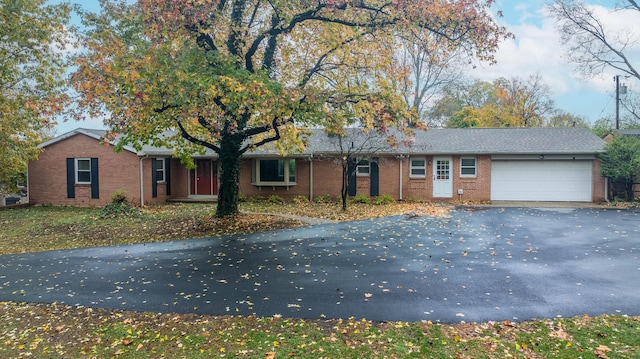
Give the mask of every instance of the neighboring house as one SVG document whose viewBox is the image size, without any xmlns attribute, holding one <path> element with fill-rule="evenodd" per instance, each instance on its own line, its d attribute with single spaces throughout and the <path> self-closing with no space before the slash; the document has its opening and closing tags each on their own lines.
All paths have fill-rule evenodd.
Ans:
<svg viewBox="0 0 640 359">
<path fill-rule="evenodd" d="M 364 152 L 353 165 L 355 176 L 350 177 L 350 195 L 361 193 L 370 196 L 387 194 L 397 199 L 442 200 L 571 201 L 594 202 L 605 200 L 605 180 L 599 174 L 600 164 L 596 157 L 606 143 L 585 128 L 568 128 L 432 129 L 428 131 L 416 131 L 410 139 L 400 133 L 395 133 L 397 146 L 389 146 L 387 142 L 368 155 Z M 123 188 L 135 204 L 161 203 L 169 200 L 215 198 L 218 190 L 218 156 L 211 151 L 194 158 L 197 169 L 188 171 L 177 159 L 171 158 L 172 149 L 145 146 L 140 152 L 126 145 L 122 152 L 116 153 L 111 145 L 102 142 L 105 131 L 78 129 L 41 144 L 43 151 L 38 160 L 29 163 L 28 183 L 31 203 L 61 205 L 100 206 L 110 201 L 111 193 Z M 262 147 L 243 156 L 239 182 L 240 192 L 247 196 L 260 195 L 264 196 L 277 195 L 287 198 L 302 196 L 312 199 L 320 195 L 339 196 L 341 187 L 341 169 L 335 141 L 320 130 L 311 130 L 307 148 L 302 152 L 283 157 L 276 154 L 272 147 Z"/>
<path fill-rule="evenodd" d="M 604 137 L 604 141 L 607 143 L 611 142 L 614 136 L 619 136 L 617 135 L 635 137 L 639 139 L 640 139 L 640 129 L 614 129 L 608 134 Z"/>
</svg>

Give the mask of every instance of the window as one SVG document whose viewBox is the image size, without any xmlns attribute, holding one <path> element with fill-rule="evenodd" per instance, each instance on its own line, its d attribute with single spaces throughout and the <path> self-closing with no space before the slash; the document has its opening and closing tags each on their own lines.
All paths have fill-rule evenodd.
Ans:
<svg viewBox="0 0 640 359">
<path fill-rule="evenodd" d="M 88 158 L 75 158 L 76 178 L 76 184 L 91 184 L 91 160 Z"/>
<path fill-rule="evenodd" d="M 410 178 L 425 178 L 426 176 L 426 158 L 420 157 L 416 158 L 411 158 L 410 161 Z"/>
<path fill-rule="evenodd" d="M 256 185 L 296 185 L 296 164 L 295 159 L 261 159 L 259 160 L 254 160 L 254 176 L 253 180 Z"/>
<path fill-rule="evenodd" d="M 460 172 L 460 176 L 463 177 L 476 177 L 476 158 L 461 158 Z"/>
<path fill-rule="evenodd" d="M 369 176 L 370 174 L 370 164 L 369 160 L 365 159 L 361 159 L 357 164 L 356 169 L 356 175 L 359 176 Z"/>
<path fill-rule="evenodd" d="M 163 158 L 157 158 L 156 160 L 155 158 L 156 164 L 156 182 L 165 182 L 165 159 Z"/>
<path fill-rule="evenodd" d="M 439 160 L 435 160 L 436 164 L 435 173 L 435 179 L 438 180 L 449 180 L 450 178 L 451 173 L 450 168 L 450 160 L 448 159 L 437 159 Z"/>
</svg>

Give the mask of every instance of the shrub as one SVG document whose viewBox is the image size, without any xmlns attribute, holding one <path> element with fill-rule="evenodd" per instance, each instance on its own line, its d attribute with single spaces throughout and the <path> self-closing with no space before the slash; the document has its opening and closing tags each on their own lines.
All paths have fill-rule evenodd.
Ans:
<svg viewBox="0 0 640 359">
<path fill-rule="evenodd" d="M 309 198 L 303 195 L 297 195 L 299 196 L 295 196 L 292 200 L 293 203 L 298 204 L 305 204 L 309 203 Z"/>
<path fill-rule="evenodd" d="M 395 199 L 391 196 L 387 194 L 383 194 L 383 195 L 375 197 L 373 201 L 373 204 L 376 205 L 383 205 L 395 203 Z"/>
<path fill-rule="evenodd" d="M 351 201 L 353 203 L 369 204 L 370 202 L 370 198 L 367 196 L 363 194 L 358 194 L 352 198 Z"/>
<path fill-rule="evenodd" d="M 273 204 L 283 204 L 284 202 L 284 198 L 278 195 L 272 195 L 268 197 L 267 202 Z"/>
<path fill-rule="evenodd" d="M 247 196 L 241 193 L 238 193 L 238 201 L 241 202 L 246 202 L 247 200 Z"/>
<path fill-rule="evenodd" d="M 111 202 L 116 203 L 128 202 L 126 191 L 119 189 L 114 192 L 111 197 Z"/>
<path fill-rule="evenodd" d="M 332 203 L 332 198 L 330 194 L 327 194 L 323 195 L 315 197 L 314 202 L 319 203 Z"/>
<path fill-rule="evenodd" d="M 102 208 L 100 216 L 103 218 L 113 218 L 125 216 L 129 216 L 137 213 L 137 211 L 129 201 L 126 194 L 125 190 L 116 190 L 111 197 L 111 201 Z"/>
<path fill-rule="evenodd" d="M 259 195 L 253 195 L 248 198 L 248 202 L 255 203 L 264 203 L 265 200 L 263 196 Z"/>
</svg>

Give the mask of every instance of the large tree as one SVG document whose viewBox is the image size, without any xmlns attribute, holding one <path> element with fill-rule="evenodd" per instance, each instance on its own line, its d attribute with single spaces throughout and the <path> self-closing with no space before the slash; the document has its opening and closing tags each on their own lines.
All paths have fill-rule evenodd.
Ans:
<svg viewBox="0 0 640 359">
<path fill-rule="evenodd" d="M 458 111 L 454 112 L 447 123 L 447 127 L 541 127 L 549 124 L 549 119 L 556 110 L 552 100 L 550 87 L 544 83 L 539 74 L 533 74 L 524 80 L 517 77 L 496 79 L 491 85 L 481 81 L 477 81 L 470 86 L 458 88 L 458 92 L 451 93 L 455 101 L 449 100 L 450 103 L 454 103 L 461 107 Z"/>
<path fill-rule="evenodd" d="M 326 121 L 345 124 L 357 119 L 362 127 L 384 127 L 399 121 L 402 98 L 388 75 L 393 65 L 388 44 L 397 32 L 418 29 L 430 31 L 453 48 L 462 48 L 484 60 L 492 60 L 498 43 L 507 32 L 495 24 L 488 10 L 494 0 L 455 0 L 451 1 L 397 0 L 141 0 L 131 6 L 124 1 L 103 0 L 101 14 L 84 14 L 85 25 L 90 29 L 83 36 L 86 52 L 77 59 L 78 70 L 74 77 L 76 90 L 81 94 L 80 107 L 94 116 L 105 116 L 111 134 L 121 134 L 121 142 L 140 146 L 145 143 L 175 146 L 185 162 L 193 152 L 209 148 L 219 155 L 221 166 L 217 217 L 237 213 L 238 181 L 240 158 L 247 150 L 273 142 L 282 152 L 303 145 L 297 135 L 299 126 L 321 125 Z"/>
<path fill-rule="evenodd" d="M 579 0 L 554 0 L 549 7 L 550 13 L 556 18 L 562 41 L 567 48 L 566 52 L 569 59 L 577 65 L 579 71 L 589 77 L 600 74 L 607 68 L 615 70 L 618 74 L 631 76 L 640 80 L 640 64 L 638 56 L 638 44 L 640 40 L 640 34 L 636 31 L 637 25 L 640 20 L 640 2 L 633 0 L 620 0 L 613 2 L 613 7 L 609 11 L 628 16 L 629 24 L 615 24 L 619 27 L 614 30 L 613 25 L 607 24 L 601 14 L 596 11 L 596 7 Z"/>
<path fill-rule="evenodd" d="M 397 42 L 398 50 L 396 55 L 402 70 L 407 71 L 407 75 L 402 77 L 402 85 L 403 96 L 408 106 L 416 111 L 418 123 L 408 123 L 409 126 L 442 126 L 438 116 L 430 116 L 430 112 L 438 96 L 449 86 L 456 83 L 461 77 L 463 73 L 464 60 L 468 60 L 466 54 L 460 49 L 450 49 L 445 41 L 440 41 L 438 36 L 428 31 L 417 31 L 404 34 L 399 34 Z"/>
<path fill-rule="evenodd" d="M 65 26 L 69 19 L 70 9 L 69 5 L 46 5 L 46 0 L 0 0 L 0 188 L 10 189 L 15 186 L 15 179 L 24 174 L 28 161 L 37 157 L 39 151 L 37 145 L 52 127 L 55 115 L 64 109 L 66 97 L 64 93 L 64 81 L 65 61 L 64 50 L 69 38 L 66 34 Z"/>
</svg>

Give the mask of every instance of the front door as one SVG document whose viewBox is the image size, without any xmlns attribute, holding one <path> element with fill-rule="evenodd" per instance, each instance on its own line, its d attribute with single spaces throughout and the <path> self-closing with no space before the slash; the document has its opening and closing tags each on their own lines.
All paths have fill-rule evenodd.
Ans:
<svg viewBox="0 0 640 359">
<path fill-rule="evenodd" d="M 215 162 L 209 159 L 196 159 L 196 169 L 190 171 L 191 175 L 190 176 L 190 195 L 217 195 L 217 183 Z"/>
<path fill-rule="evenodd" d="M 452 166 L 452 161 L 451 157 L 435 157 L 433 163 L 433 198 L 451 198 L 453 195 Z"/>
</svg>

